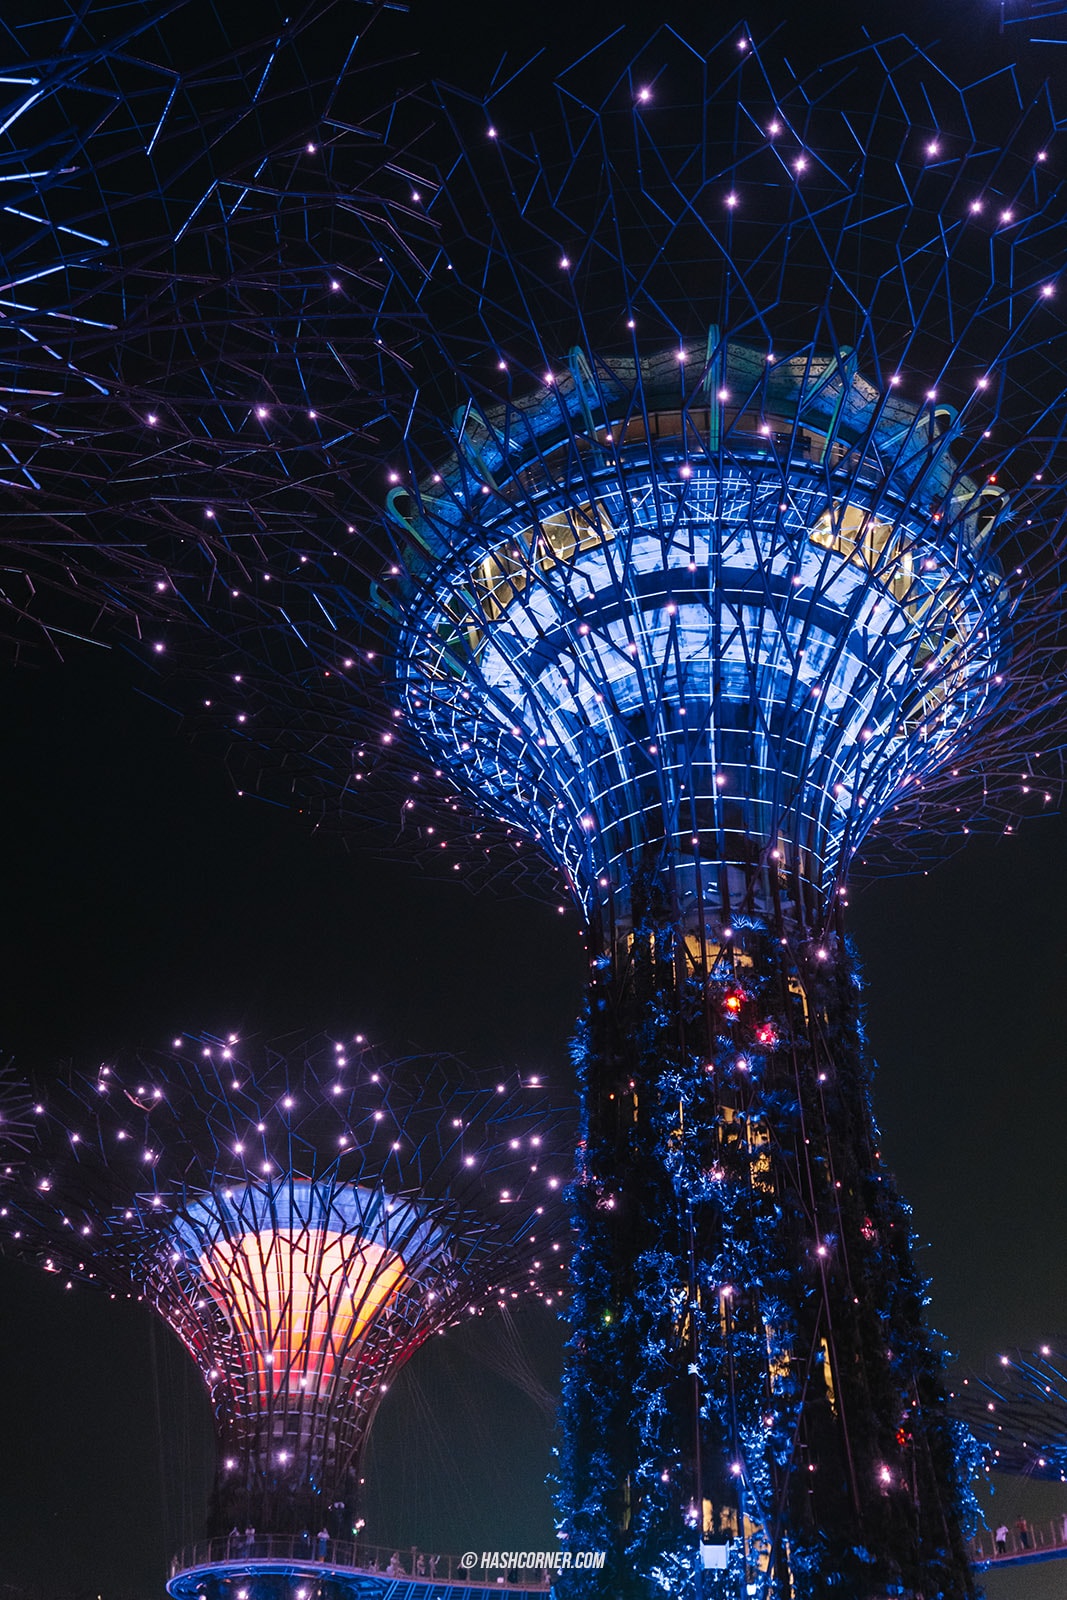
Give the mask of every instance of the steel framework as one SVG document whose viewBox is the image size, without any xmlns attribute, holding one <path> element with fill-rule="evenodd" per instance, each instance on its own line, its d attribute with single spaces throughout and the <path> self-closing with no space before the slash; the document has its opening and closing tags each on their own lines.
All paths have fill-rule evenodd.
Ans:
<svg viewBox="0 0 1067 1600">
<path fill-rule="evenodd" d="M 0 195 L 5 225 L 0 257 L 0 403 L 5 429 L 0 451 L 0 633 L 12 654 L 62 652 L 69 636 L 158 640 L 153 625 L 174 611 L 171 578 L 206 569 L 214 530 L 203 506 L 229 476 L 268 529 L 285 522 L 287 482 L 303 474 L 288 458 L 353 442 L 366 417 L 351 388 L 351 363 L 369 336 L 354 316 L 366 246 L 357 216 L 374 202 L 388 158 L 369 114 L 362 36 L 384 4 L 343 6 L 333 0 L 243 8 L 190 0 L 39 7 L 31 2 L 6 8 L 1 35 L 5 59 L 0 88 Z M 266 353 L 287 367 L 290 407 L 300 393 L 298 330 L 330 305 L 336 379 L 317 388 L 333 404 L 327 428 L 304 400 L 299 427 L 283 440 L 264 427 L 268 409 L 282 394 L 260 382 Z"/>
<path fill-rule="evenodd" d="M 368 222 L 378 256 L 380 385 L 393 426 L 377 533 L 357 499 L 325 524 L 311 513 L 271 548 L 243 505 L 229 507 L 226 536 L 266 565 L 219 624 L 234 671 L 206 696 L 260 775 L 247 786 L 334 812 L 397 816 L 403 835 L 468 876 L 502 858 L 551 862 L 589 925 L 590 1016 L 578 1052 L 585 1112 L 560 1507 L 565 1538 L 612 1551 L 603 1594 L 791 1594 L 972 1593 L 958 1510 L 965 1476 L 909 1250 L 909 1222 L 878 1154 L 854 972 L 842 937 L 851 874 L 936 860 L 981 825 L 1006 832 L 1059 798 L 1063 736 L 1063 328 L 1057 298 L 1065 235 L 1056 112 L 1008 67 L 963 88 L 905 38 L 869 46 L 800 79 L 740 29 L 704 53 L 666 29 L 632 59 L 615 40 L 557 80 L 555 119 L 534 139 L 519 89 L 505 82 L 482 102 L 440 91 L 434 169 L 420 168 L 404 238 Z M 322 370 L 328 329 L 303 329 L 304 371 Z"/>
<path fill-rule="evenodd" d="M 309 481 L 294 485 L 293 521 L 276 540 L 262 538 L 253 506 L 230 504 L 220 571 L 239 603 L 213 612 L 240 678 L 210 673 L 212 718 L 234 739 L 244 790 L 298 798 L 348 822 L 394 816 L 407 848 L 440 849 L 431 814 L 449 806 L 463 872 L 541 844 L 588 910 L 600 897 L 586 886 L 629 845 L 588 826 L 597 798 L 615 787 L 631 839 L 644 836 L 638 787 L 648 766 L 679 851 L 694 832 L 785 839 L 824 900 L 846 875 L 930 863 L 979 827 L 1008 830 L 1059 795 L 1058 697 L 1046 689 L 1060 662 L 1059 347 L 1057 117 L 1043 92 L 1025 98 L 1011 68 L 963 91 L 904 39 L 850 57 L 799 83 L 733 34 L 706 60 L 672 37 L 623 65 L 606 50 L 604 101 L 592 97 L 590 60 L 558 83 L 565 124 L 538 144 L 495 128 L 507 91 L 480 104 L 443 97 L 456 156 L 413 192 L 402 239 L 375 226 L 379 389 L 402 431 L 391 450 L 384 416 L 385 538 L 369 522 L 375 485 L 355 466 L 328 518 Z M 642 628 L 590 616 L 564 660 L 559 627 L 591 603 L 576 566 L 596 546 L 612 593 L 669 567 L 669 592 L 651 593 Z M 739 709 L 696 739 L 668 725 L 680 670 L 705 636 L 727 664 L 709 689 Z M 526 668 L 507 659 L 508 630 L 522 625 L 516 652 L 556 653 L 560 683 L 523 708 Z M 299 350 L 310 393 L 330 361 L 328 321 L 307 319 Z M 693 629 L 705 576 L 722 565 L 730 576 L 723 614 Z M 643 439 L 645 479 L 624 502 L 613 485 Z M 843 661 L 849 633 L 872 637 L 870 660 Z M 703 544 L 676 530 L 716 522 Z M 767 708 L 756 727 L 746 721 L 752 697 Z M 725 819 L 737 803 L 755 809 L 737 825 Z"/>
<path fill-rule="evenodd" d="M 970 1594 L 956 1444 L 901 1206 L 879 1156 L 857 992 L 842 926 L 852 874 L 935 861 L 979 826 L 1006 832 L 1059 799 L 1063 740 L 1064 197 L 1057 112 L 1008 65 L 965 87 L 900 36 L 798 75 L 740 28 L 706 52 L 666 29 L 635 55 L 616 37 L 538 93 L 556 104 L 530 135 L 530 73 L 477 100 L 444 91 L 390 121 L 390 139 L 412 153 L 375 172 L 384 201 L 348 209 L 342 164 L 312 193 L 284 185 L 286 217 L 340 215 L 361 265 L 353 360 L 341 359 L 326 253 L 279 339 L 273 310 L 213 280 L 202 369 L 212 399 L 194 445 L 175 442 L 184 489 L 173 522 L 208 563 L 178 563 L 168 580 L 194 619 L 154 642 L 176 659 L 209 664 L 201 697 L 253 772 L 243 787 L 331 815 L 392 817 L 405 839 L 466 877 L 521 860 L 577 903 L 591 935 L 590 1011 L 577 1052 L 585 1107 L 560 1503 L 565 1538 L 612 1554 L 599 1594 L 813 1595 Z M 349 381 L 380 409 L 377 479 L 350 413 Z M 234 367 L 216 319 L 234 305 L 251 345 Z M 153 454 L 127 439 L 123 481 L 143 481 Z M 273 272 L 305 257 L 285 235 L 264 251 Z M 153 369 L 158 419 L 176 382 L 162 362 Z M 205 616 L 223 641 L 221 658 L 198 632 Z"/>
<path fill-rule="evenodd" d="M 1030 1350 L 1016 1349 L 999 1357 L 983 1372 L 972 1372 L 958 1382 L 953 1398 L 955 1412 L 967 1423 L 981 1447 L 983 1464 L 989 1470 L 1051 1481 L 1067 1482 L 1067 1376 L 1062 1355 L 1049 1344 Z"/>
<path fill-rule="evenodd" d="M 25 1151 L 31 1135 L 33 1120 L 29 1091 L 16 1072 L 11 1067 L 0 1067 L 0 1160 L 8 1162 L 18 1159 L 21 1152 Z M 14 1169 L 9 1165 L 4 1170 L 6 1176 L 11 1176 Z"/>
<path fill-rule="evenodd" d="M 175 1055 L 145 1057 L 128 1069 L 109 1064 L 50 1089 L 36 1105 L 34 1147 L 4 1185 L 2 1249 L 65 1275 L 147 1300 L 197 1361 L 211 1397 L 217 1433 L 217 1472 L 210 1526 L 219 1535 L 250 1526 L 262 1533 L 357 1538 L 360 1462 L 369 1427 L 390 1379 L 425 1340 L 503 1298 L 534 1291 L 554 1303 L 564 1279 L 560 1193 L 568 1168 L 566 1124 L 536 1079 L 478 1087 L 446 1059 L 387 1060 L 353 1041 L 319 1040 L 284 1050 L 190 1036 L 175 1043 Z"/>
</svg>

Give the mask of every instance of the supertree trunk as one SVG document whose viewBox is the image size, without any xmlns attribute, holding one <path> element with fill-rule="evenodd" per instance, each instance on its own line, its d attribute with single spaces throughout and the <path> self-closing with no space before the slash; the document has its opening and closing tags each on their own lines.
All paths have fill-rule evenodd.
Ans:
<svg viewBox="0 0 1067 1600">
<path fill-rule="evenodd" d="M 923 1325 L 925 1286 L 912 1261 L 908 1214 L 881 1162 L 869 1098 L 871 1070 L 864 1042 L 856 965 L 838 940 L 799 948 L 766 926 L 737 927 L 719 948 L 680 933 L 651 909 L 633 931 L 595 962 L 586 1022 L 575 1047 L 587 1113 L 574 1208 L 577 1236 L 559 1503 L 570 1547 L 610 1552 L 601 1580 L 575 1573 L 566 1594 L 640 1599 L 652 1595 L 816 1597 L 830 1591 L 864 1600 L 888 1594 L 965 1597 L 974 1594 L 959 1517 L 961 1488 L 935 1348 Z"/>
</svg>

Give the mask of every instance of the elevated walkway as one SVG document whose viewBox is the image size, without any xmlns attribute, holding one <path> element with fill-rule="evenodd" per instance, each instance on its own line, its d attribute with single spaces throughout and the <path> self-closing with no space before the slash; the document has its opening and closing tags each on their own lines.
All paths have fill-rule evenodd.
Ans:
<svg viewBox="0 0 1067 1600">
<path fill-rule="evenodd" d="M 971 1543 L 972 1561 L 976 1570 L 983 1571 L 1027 1565 L 1067 1558 L 1067 1517 L 1060 1517 L 1048 1522 L 1032 1524 L 1028 1528 L 1025 1545 L 1013 1526 L 1009 1528 L 1006 1551 L 998 1552 L 992 1532 L 985 1530 Z"/>
<path fill-rule="evenodd" d="M 461 1556 L 367 1545 L 361 1542 L 298 1536 L 243 1537 L 233 1535 L 200 1542 L 179 1552 L 172 1561 L 166 1590 L 175 1600 L 265 1600 L 275 1586 L 272 1580 L 285 1579 L 285 1600 L 314 1600 L 315 1591 L 326 1581 L 358 1600 L 488 1600 L 504 1594 L 511 1600 L 545 1600 L 551 1587 L 547 1570 L 513 1574 L 467 1570 Z"/>
<path fill-rule="evenodd" d="M 286 1579 L 285 1600 L 314 1600 L 315 1589 L 327 1580 L 357 1600 L 490 1600 L 503 1594 L 511 1600 L 545 1600 L 552 1587 L 547 1570 L 526 1575 L 467 1571 L 460 1556 L 371 1546 L 351 1541 L 273 1537 L 246 1542 L 243 1537 L 214 1539 L 183 1549 L 172 1561 L 167 1589 L 173 1600 L 265 1600 L 271 1579 Z M 985 1530 L 971 1543 L 972 1564 L 978 1572 L 1067 1559 L 1067 1517 L 1029 1526 L 1026 1544 L 1012 1527 L 1004 1552 L 997 1551 L 993 1533 Z"/>
</svg>

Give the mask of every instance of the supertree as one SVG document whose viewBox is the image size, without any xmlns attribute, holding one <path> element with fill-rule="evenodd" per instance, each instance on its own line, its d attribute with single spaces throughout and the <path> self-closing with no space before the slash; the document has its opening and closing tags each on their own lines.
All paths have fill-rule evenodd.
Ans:
<svg viewBox="0 0 1067 1600">
<path fill-rule="evenodd" d="M 265 529 L 288 522 L 287 488 L 311 475 L 291 462 L 311 444 L 318 457 L 342 442 L 349 461 L 358 457 L 369 408 L 356 368 L 370 332 L 359 316 L 366 242 L 359 215 L 378 206 L 392 160 L 363 37 L 385 4 L 342 4 L 335 0 L 239 7 L 199 0 L 58 5 L 45 14 L 32 2 L 5 11 L 0 104 L 0 178 L 5 224 L 0 256 L 0 393 L 5 438 L 0 448 L 0 635 L 6 655 L 63 653 L 72 637 L 159 642 L 151 624 L 173 611 L 172 577 L 211 566 L 216 534 L 204 497 L 252 501 Z M 295 343 L 304 319 L 321 316 L 330 306 L 335 380 L 318 384 L 318 410 L 304 400 Z M 261 382 L 266 351 L 286 367 L 286 393 Z M 282 399 L 301 422 L 282 436 L 271 424 L 273 405 Z"/>
<path fill-rule="evenodd" d="M 1009 66 L 964 89 L 903 37 L 796 76 L 740 28 L 707 54 L 666 31 L 629 61 L 611 44 L 558 79 L 555 120 L 536 139 L 507 85 L 483 101 L 440 92 L 435 173 L 423 168 L 411 195 L 426 215 L 400 242 L 368 220 L 379 253 L 381 388 L 396 426 L 377 524 L 352 502 L 323 526 L 308 517 L 270 555 L 271 588 L 243 594 L 224 626 L 233 672 L 211 701 L 268 793 L 280 767 L 302 810 L 395 817 L 402 833 L 462 874 L 518 856 L 555 868 L 587 923 L 590 1003 L 575 1050 L 584 1109 L 559 1504 L 566 1541 L 611 1552 L 604 1576 L 574 1579 L 582 1596 L 972 1594 L 960 1519 L 968 1457 L 949 1415 L 907 1216 L 878 1150 L 856 966 L 843 938 L 850 872 L 935 861 L 979 826 L 1006 832 L 1059 797 L 1063 686 L 1061 559 L 1064 335 L 1055 297 L 1065 240 L 1054 109 Z M 247 509 L 233 504 L 226 520 L 232 548 L 265 548 Z M 390 355 L 392 318 L 417 317 L 422 334 L 402 363 Z M 328 366 L 326 330 L 307 326 L 303 370 Z"/>
<path fill-rule="evenodd" d="M 1067 1382 L 1062 1354 L 1048 1343 L 1031 1350 L 1017 1349 L 1002 1355 L 983 1372 L 972 1372 L 958 1379 L 953 1396 L 954 1411 L 966 1423 L 978 1443 L 985 1469 L 1014 1475 L 1067 1483 Z"/>
<path fill-rule="evenodd" d="M 221 1038 L 184 1036 L 169 1055 L 149 1054 L 124 1066 L 110 1061 L 38 1092 L 32 1149 L 4 1184 L 0 1249 L 66 1276 L 147 1301 L 196 1360 L 212 1400 L 218 1453 L 208 1532 L 221 1541 L 199 1555 L 195 1575 L 173 1593 L 230 1593 L 242 1560 L 256 1555 L 257 1593 L 268 1594 L 301 1554 L 310 1561 L 319 1531 L 348 1542 L 341 1564 L 359 1562 L 361 1465 L 369 1428 L 392 1377 L 428 1338 L 503 1300 L 531 1292 L 554 1304 L 565 1285 L 563 1188 L 570 1172 L 573 1127 L 536 1076 L 479 1086 L 447 1058 L 388 1059 L 356 1039 L 322 1039 L 268 1047 Z M 266 1543 L 255 1549 L 225 1536 L 250 1527 Z"/>
</svg>

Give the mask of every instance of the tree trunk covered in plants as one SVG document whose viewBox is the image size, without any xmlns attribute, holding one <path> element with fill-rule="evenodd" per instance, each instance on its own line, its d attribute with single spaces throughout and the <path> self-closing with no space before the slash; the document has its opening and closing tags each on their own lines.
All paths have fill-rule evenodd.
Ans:
<svg viewBox="0 0 1067 1600">
<path fill-rule="evenodd" d="M 958 1442 L 946 1412 L 939 1354 L 924 1325 L 925 1285 L 912 1263 L 909 1216 L 879 1158 L 855 965 L 835 940 L 797 948 L 777 931 L 750 925 L 710 948 L 650 915 L 593 968 L 586 1019 L 575 1046 L 584 1110 L 584 1134 L 573 1200 L 577 1236 L 558 1501 L 568 1547 L 609 1552 L 605 1571 L 564 1577 L 560 1592 L 587 1600 L 642 1600 L 654 1596 L 880 1597 L 891 1594 L 964 1600 L 975 1593 L 962 1533 Z"/>
</svg>

